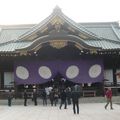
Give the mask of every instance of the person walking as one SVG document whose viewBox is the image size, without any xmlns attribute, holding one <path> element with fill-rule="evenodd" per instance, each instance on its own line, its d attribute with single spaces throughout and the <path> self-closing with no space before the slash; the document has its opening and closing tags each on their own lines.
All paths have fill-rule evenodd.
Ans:
<svg viewBox="0 0 120 120">
<path fill-rule="evenodd" d="M 59 106 L 60 110 L 63 104 L 64 104 L 64 109 L 67 109 L 67 104 L 66 100 L 67 96 L 66 95 L 66 91 L 64 90 L 63 89 L 60 95 L 61 103 L 60 104 L 60 108 Z"/>
<path fill-rule="evenodd" d="M 33 89 L 33 97 L 34 105 L 37 106 L 37 93 L 36 89 Z"/>
<path fill-rule="evenodd" d="M 54 94 L 54 102 L 55 106 L 56 106 L 58 102 L 59 94 L 57 89 L 55 89 Z"/>
<path fill-rule="evenodd" d="M 113 110 L 112 103 L 112 92 L 111 88 L 108 88 L 105 93 L 106 100 L 107 102 L 105 106 L 105 109 L 107 109 L 107 107 L 109 104 L 110 102 L 110 106 L 111 110 Z"/>
<path fill-rule="evenodd" d="M 26 90 L 24 92 L 24 106 L 27 106 L 27 100 L 28 96 Z"/>
<path fill-rule="evenodd" d="M 80 93 L 76 91 L 72 91 L 72 93 L 71 98 L 72 96 L 73 109 L 74 114 L 76 114 L 76 107 L 77 109 L 77 114 L 79 114 L 79 101 Z"/>
<path fill-rule="evenodd" d="M 49 97 L 51 105 L 52 106 L 53 106 L 54 100 L 54 93 L 53 88 L 50 92 Z"/>
<path fill-rule="evenodd" d="M 71 103 L 71 88 L 69 87 L 66 88 L 67 101 L 68 105 L 72 104 Z"/>
<path fill-rule="evenodd" d="M 42 91 L 42 93 L 43 105 L 46 105 L 47 107 L 47 95 L 45 89 Z"/>
<path fill-rule="evenodd" d="M 13 96 L 12 93 L 11 88 L 8 93 L 8 106 L 11 106 Z"/>
</svg>

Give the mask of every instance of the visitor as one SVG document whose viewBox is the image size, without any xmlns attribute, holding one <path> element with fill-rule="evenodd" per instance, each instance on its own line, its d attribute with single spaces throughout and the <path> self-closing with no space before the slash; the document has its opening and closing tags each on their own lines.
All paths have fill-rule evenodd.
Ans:
<svg viewBox="0 0 120 120">
<path fill-rule="evenodd" d="M 42 93 L 43 105 L 47 105 L 47 95 L 45 89 L 42 91 Z"/>
<path fill-rule="evenodd" d="M 64 90 L 63 89 L 60 95 L 61 103 L 60 102 L 60 107 L 58 108 L 62 109 L 61 108 L 64 103 L 64 109 L 68 109 L 67 108 L 66 95 L 66 91 Z"/>
<path fill-rule="evenodd" d="M 67 101 L 68 105 L 72 104 L 71 103 L 71 88 L 69 87 L 66 88 Z"/>
<path fill-rule="evenodd" d="M 36 89 L 33 89 L 33 97 L 34 105 L 37 106 L 37 93 Z"/>
<path fill-rule="evenodd" d="M 49 97 L 51 105 L 52 106 L 53 106 L 54 100 L 54 93 L 53 88 L 50 92 Z"/>
<path fill-rule="evenodd" d="M 54 101 L 55 107 L 57 105 L 59 96 L 58 89 L 55 89 L 54 94 Z"/>
<path fill-rule="evenodd" d="M 27 106 L 27 101 L 28 97 L 26 89 L 24 92 L 24 106 Z"/>
<path fill-rule="evenodd" d="M 79 114 L 79 98 L 80 96 L 79 92 L 75 91 L 72 91 L 72 93 L 71 98 L 72 96 L 73 109 L 74 114 L 76 114 L 76 106 L 77 108 L 77 114 Z"/>
<path fill-rule="evenodd" d="M 10 89 L 8 93 L 8 106 L 11 106 L 13 95 L 12 94 L 12 90 Z"/>
<path fill-rule="evenodd" d="M 107 109 L 107 107 L 109 104 L 110 102 L 110 106 L 111 110 L 113 110 L 112 103 L 112 92 L 111 88 L 108 88 L 105 93 L 106 101 L 107 102 L 105 106 L 105 109 Z"/>
</svg>

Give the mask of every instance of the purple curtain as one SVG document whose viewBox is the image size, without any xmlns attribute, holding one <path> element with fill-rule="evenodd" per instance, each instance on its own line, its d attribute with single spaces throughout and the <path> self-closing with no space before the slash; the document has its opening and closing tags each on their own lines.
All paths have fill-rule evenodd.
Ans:
<svg viewBox="0 0 120 120">
<path fill-rule="evenodd" d="M 17 85 L 18 84 L 39 84 L 44 83 L 51 80 L 59 73 L 66 79 L 76 83 L 89 83 L 102 82 L 103 78 L 103 60 L 99 58 L 95 59 L 88 59 L 89 58 L 85 59 L 75 60 L 69 61 L 71 60 L 61 61 L 33 61 L 16 61 L 14 64 L 14 77 Z"/>
</svg>

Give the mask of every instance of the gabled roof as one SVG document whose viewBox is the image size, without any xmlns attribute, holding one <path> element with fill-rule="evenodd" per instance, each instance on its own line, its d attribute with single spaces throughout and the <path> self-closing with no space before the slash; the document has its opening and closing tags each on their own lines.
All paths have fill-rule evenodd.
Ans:
<svg viewBox="0 0 120 120">
<path fill-rule="evenodd" d="M 118 22 L 110 22 L 102 23 L 104 22 L 92 23 L 77 23 L 72 20 L 65 15 L 64 14 L 59 7 L 56 7 L 53 11 L 51 15 L 47 17 L 47 18 L 38 24 L 24 25 L 4 26 L 0 26 L 1 27 L 0 34 L 0 52 L 12 52 L 17 50 L 18 49 L 22 49 L 31 48 L 32 45 L 36 45 L 38 40 L 40 43 L 42 39 L 47 33 L 47 35 L 51 33 L 51 31 L 61 29 L 59 30 L 64 30 L 71 33 L 71 35 L 78 37 L 79 42 L 83 44 L 89 48 L 90 46 L 94 48 L 102 48 L 102 50 L 120 49 L 120 28 Z"/>
<path fill-rule="evenodd" d="M 87 29 L 82 25 L 79 25 L 75 22 L 69 18 L 63 13 L 59 7 L 56 7 L 53 11 L 53 13 L 44 20 L 38 24 L 36 25 L 28 31 L 20 36 L 19 37 L 18 39 L 20 40 L 24 40 L 28 38 L 30 36 L 34 36 L 35 32 L 36 34 L 39 33 L 40 33 L 46 30 L 48 30 L 48 26 L 52 26 L 51 25 L 53 26 L 57 24 L 62 25 L 66 23 L 69 27 L 68 29 L 72 31 L 78 32 L 77 33 L 78 35 L 82 34 L 83 35 L 90 37 L 93 39 L 100 39 L 100 37 Z M 35 36 L 36 38 L 39 36 Z"/>
</svg>

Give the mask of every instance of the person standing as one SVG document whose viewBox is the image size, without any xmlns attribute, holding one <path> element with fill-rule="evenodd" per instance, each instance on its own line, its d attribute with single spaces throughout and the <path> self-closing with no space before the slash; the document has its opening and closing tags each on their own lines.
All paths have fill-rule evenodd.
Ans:
<svg viewBox="0 0 120 120">
<path fill-rule="evenodd" d="M 112 103 L 112 92 L 111 88 L 108 88 L 105 93 L 105 95 L 107 102 L 105 106 L 105 109 L 107 109 L 107 107 L 109 104 L 110 102 L 110 106 L 111 110 L 113 110 Z"/>
<path fill-rule="evenodd" d="M 64 108 L 65 109 L 67 109 L 67 104 L 66 100 L 67 96 L 66 95 L 66 91 L 64 90 L 63 89 L 60 95 L 61 103 L 60 104 L 60 108 L 59 106 L 60 110 L 63 104 L 65 105 Z"/>
<path fill-rule="evenodd" d="M 54 93 L 53 88 L 50 92 L 49 97 L 51 105 L 52 106 L 53 106 L 54 98 Z"/>
<path fill-rule="evenodd" d="M 55 107 L 57 105 L 59 96 L 58 89 L 55 89 L 54 94 L 54 101 Z"/>
<path fill-rule="evenodd" d="M 34 105 L 37 106 L 37 93 L 36 89 L 33 89 L 33 97 Z"/>
<path fill-rule="evenodd" d="M 27 98 L 28 96 L 26 90 L 24 92 L 24 106 L 27 106 Z"/>
<path fill-rule="evenodd" d="M 12 93 L 11 88 L 8 93 L 8 106 L 11 106 L 13 95 L 12 97 Z"/>
<path fill-rule="evenodd" d="M 71 103 L 71 88 L 69 87 L 66 88 L 67 101 L 68 105 L 72 104 Z"/>
<path fill-rule="evenodd" d="M 46 105 L 47 107 L 47 95 L 45 89 L 42 91 L 42 93 L 43 105 Z"/>
<path fill-rule="evenodd" d="M 72 91 L 72 93 L 71 98 L 72 96 L 73 109 L 74 114 L 76 114 L 76 106 L 77 108 L 77 114 L 79 114 L 79 101 L 80 93 L 76 91 Z"/>
</svg>

